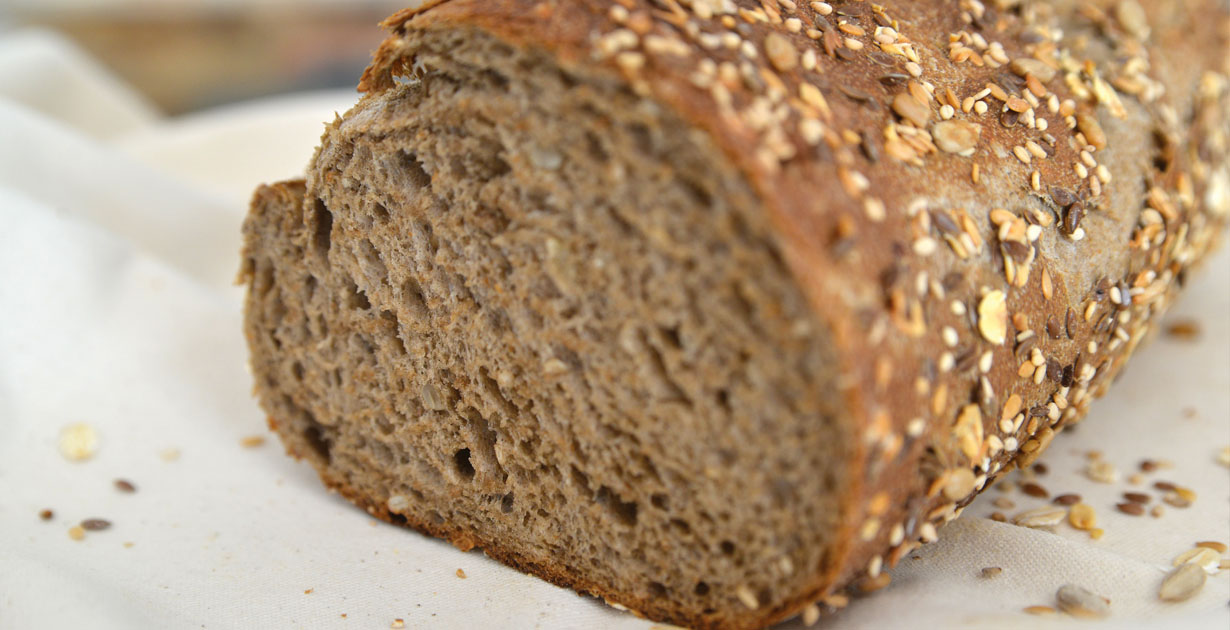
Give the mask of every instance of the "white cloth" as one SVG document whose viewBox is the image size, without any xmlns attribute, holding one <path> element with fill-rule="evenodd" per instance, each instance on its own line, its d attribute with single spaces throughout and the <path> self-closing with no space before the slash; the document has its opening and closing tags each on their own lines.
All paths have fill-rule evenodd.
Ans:
<svg viewBox="0 0 1230 630">
<path fill-rule="evenodd" d="M 165 122 L 130 113 L 135 123 L 118 136 L 91 127 L 97 120 L 61 109 L 84 90 L 117 90 L 115 82 L 88 65 L 69 73 L 36 103 L 0 99 L 0 433 L 0 628 L 387 628 L 398 617 L 414 628 L 650 628 L 653 624 L 424 536 L 381 523 L 324 490 L 308 466 L 287 458 L 272 437 L 263 447 L 242 448 L 242 437 L 265 433 L 262 414 L 252 398 L 240 322 L 241 291 L 230 284 L 238 266 L 239 224 L 252 186 L 301 172 L 324 122 L 355 100 L 352 92 L 279 99 Z M 1071 581 L 1112 599 L 1112 627 L 1228 628 L 1230 574 L 1212 575 L 1200 596 L 1179 605 L 1158 602 L 1156 590 L 1172 558 L 1199 540 L 1230 541 L 1230 471 L 1214 462 L 1230 436 L 1230 253 L 1225 248 L 1195 274 L 1174 315 L 1196 318 L 1203 330 L 1197 343 L 1160 336 L 1140 352 L 1110 394 L 1075 431 L 1061 433 L 1042 460 L 1051 471 L 1037 480 L 1053 493 L 1078 492 L 1095 508 L 1106 535 L 1098 542 L 1064 524 L 1053 533 L 989 521 L 997 496 L 1016 502 L 1009 516 L 1045 501 L 992 489 L 928 545 L 897 567 L 891 587 L 857 601 L 824 624 L 829 629 L 912 627 L 977 628 L 1085 627 L 1067 616 L 1035 617 L 1021 612 L 1026 605 L 1053 605 L 1056 587 Z M 1096 484 L 1081 474 L 1087 449 L 1098 449 L 1127 476 L 1142 458 L 1169 459 L 1175 467 L 1148 475 L 1193 488 L 1199 497 L 1187 510 L 1168 507 L 1161 518 L 1127 516 L 1113 510 L 1128 483 Z M 70 463 L 56 449 L 63 425 L 88 422 L 101 436 L 95 457 Z M 81 61 L 71 47 L 39 37 L 40 56 L 57 68 Z M 0 94 L 27 93 L 20 82 L 41 74 L 0 62 Z M 112 527 L 71 541 L 68 527 L 92 516 L 111 520 Z M 125 495 L 111 486 L 115 478 L 131 479 L 139 491 Z M 108 103 L 140 102 L 121 90 Z M 978 576 L 989 565 L 1004 569 L 993 579 Z M 44 507 L 56 511 L 49 523 L 37 516 Z M 172 447 L 182 455 L 166 462 L 161 454 Z"/>
</svg>

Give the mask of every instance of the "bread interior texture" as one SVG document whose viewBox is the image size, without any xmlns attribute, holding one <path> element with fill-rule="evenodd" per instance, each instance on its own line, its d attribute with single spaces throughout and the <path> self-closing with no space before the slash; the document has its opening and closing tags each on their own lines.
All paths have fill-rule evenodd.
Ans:
<svg viewBox="0 0 1230 630">
<path fill-rule="evenodd" d="M 564 69 L 540 52 L 511 47 L 473 31 L 445 30 L 414 34 L 416 78 L 366 98 L 327 130 L 306 185 L 260 192 L 246 230 L 245 273 L 251 283 L 246 324 L 260 399 L 291 450 L 314 464 L 327 484 L 384 518 L 471 546 L 540 576 L 667 618 L 706 618 L 737 603 L 767 614 L 816 595 L 817 577 L 831 567 L 850 455 L 828 337 L 788 270 L 756 193 L 707 136 L 613 78 Z"/>
</svg>

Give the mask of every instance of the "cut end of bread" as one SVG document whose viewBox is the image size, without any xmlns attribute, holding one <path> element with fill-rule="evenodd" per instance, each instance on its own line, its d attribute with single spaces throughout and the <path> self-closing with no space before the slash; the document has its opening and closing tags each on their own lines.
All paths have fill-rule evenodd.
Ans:
<svg viewBox="0 0 1230 630">
<path fill-rule="evenodd" d="M 748 183 L 703 136 L 612 80 L 572 75 L 537 53 L 514 50 L 475 33 L 450 32 L 420 34 L 418 62 L 432 69 L 421 79 L 368 97 L 327 132 L 308 182 L 280 184 L 258 190 L 248 222 L 243 276 L 250 285 L 246 324 L 260 399 L 291 452 L 313 463 L 327 484 L 378 516 L 486 553 L 553 582 L 587 591 L 655 618 L 701 627 L 762 626 L 815 600 L 836 568 L 832 554 L 851 459 L 825 330 L 793 283 Z"/>
</svg>

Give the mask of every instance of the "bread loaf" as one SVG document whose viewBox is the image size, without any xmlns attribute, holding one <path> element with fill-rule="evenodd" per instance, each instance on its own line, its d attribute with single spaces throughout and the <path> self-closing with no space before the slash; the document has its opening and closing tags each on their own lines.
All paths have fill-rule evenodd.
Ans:
<svg viewBox="0 0 1230 630">
<path fill-rule="evenodd" d="M 700 628 L 757 628 L 888 584 L 888 570 L 1006 470 L 1028 465 L 1106 389 L 1195 265 L 1220 238 L 1230 210 L 1226 79 L 1227 5 L 1218 0 L 1156 1 L 903 0 L 826 2 L 775 0 L 451 0 L 397 13 L 361 82 L 362 100 L 326 129 L 305 181 L 260 187 L 245 225 L 246 328 L 259 400 L 291 453 L 312 462 L 327 485 L 374 514 L 659 620 Z"/>
</svg>

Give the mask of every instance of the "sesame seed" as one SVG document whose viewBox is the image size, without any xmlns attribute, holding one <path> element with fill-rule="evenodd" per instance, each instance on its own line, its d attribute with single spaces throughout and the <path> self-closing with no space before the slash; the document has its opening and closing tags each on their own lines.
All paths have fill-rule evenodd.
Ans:
<svg viewBox="0 0 1230 630">
<path fill-rule="evenodd" d="M 752 610 L 757 610 L 760 605 L 756 596 L 750 588 L 745 585 L 740 585 L 735 588 L 735 593 L 738 599 L 748 608 Z"/>
<path fill-rule="evenodd" d="M 812 603 L 805 607 L 802 612 L 801 619 L 805 627 L 812 627 L 817 623 L 821 614 L 820 608 L 816 604 Z"/>
</svg>

